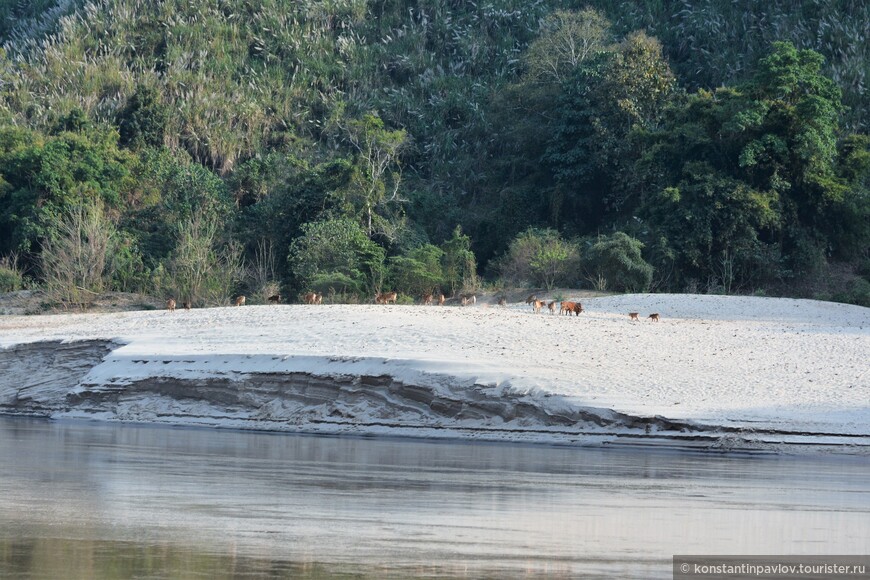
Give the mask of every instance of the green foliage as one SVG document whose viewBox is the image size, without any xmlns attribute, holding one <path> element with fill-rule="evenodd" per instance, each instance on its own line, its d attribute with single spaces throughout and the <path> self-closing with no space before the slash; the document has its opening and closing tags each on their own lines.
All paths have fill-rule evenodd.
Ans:
<svg viewBox="0 0 870 580">
<path fill-rule="evenodd" d="M 442 262 L 446 253 L 440 248 L 429 243 L 409 251 L 405 255 L 391 257 L 389 261 L 391 287 L 398 291 L 414 296 L 420 296 L 427 293 L 433 293 L 442 286 L 444 278 Z"/>
<path fill-rule="evenodd" d="M 369 239 L 365 231 L 354 221 L 347 218 L 337 218 L 305 224 L 302 228 L 302 235 L 291 243 L 288 261 L 296 282 L 296 287 L 301 290 L 334 291 L 344 294 L 369 294 L 379 291 L 385 274 L 385 251 Z"/>
<path fill-rule="evenodd" d="M 0 135 L 0 201 L 5 209 L 0 216 L 0 251 L 36 251 L 68 209 L 91 200 L 100 200 L 110 208 L 118 207 L 124 195 L 134 187 L 130 171 L 136 159 L 117 147 L 117 134 L 112 130 L 85 127 L 82 132 L 63 131 L 57 135 L 45 136 L 11 128 L 4 129 Z"/>
<path fill-rule="evenodd" d="M 399 157 L 407 141 L 407 133 L 403 130 L 388 131 L 379 116 L 369 113 L 358 119 L 339 119 L 336 123 L 340 125 L 356 152 L 356 162 L 349 187 L 339 193 L 340 203 L 344 206 L 345 212 L 358 215 L 361 223 L 370 238 L 380 235 L 390 241 L 395 241 L 400 223 L 402 197 L 398 196 L 401 180 L 401 166 Z M 336 113 L 343 116 L 344 109 L 342 105 Z"/>
<path fill-rule="evenodd" d="M 40 265 L 47 292 L 56 300 L 67 305 L 83 305 L 91 302 L 94 296 L 107 289 L 111 276 L 112 257 L 116 244 L 117 233 L 114 225 L 106 215 L 103 204 L 99 199 L 65 209 L 50 238 L 44 241 L 40 257 Z"/>
<path fill-rule="evenodd" d="M 870 281 L 864 278 L 857 277 L 850 282 L 848 287 L 832 296 L 833 301 L 859 305 L 859 306 L 870 307 Z"/>
<path fill-rule="evenodd" d="M 443 251 L 442 264 L 443 279 L 444 285 L 448 288 L 451 295 L 455 295 L 459 290 L 475 291 L 478 285 L 476 257 L 471 248 L 471 241 L 470 237 L 462 233 L 461 227 L 457 226 L 454 230 L 452 236 L 441 245 L 441 250 Z"/>
<path fill-rule="evenodd" d="M 578 275 L 577 269 L 579 254 L 576 244 L 565 241 L 555 230 L 530 228 L 520 234 L 512 241 L 506 254 L 499 259 L 498 268 L 501 278 L 510 284 L 524 286 L 544 286 L 549 291 L 557 284 L 570 284 L 577 281 Z"/>
<path fill-rule="evenodd" d="M 11 254 L 6 256 L 0 257 L 0 293 L 11 292 L 20 290 L 24 288 L 26 281 L 24 272 L 19 264 L 17 254 Z"/>
<path fill-rule="evenodd" d="M 492 0 L 484 3 L 335 0 L 212 2 L 116 0 L 48 3 L 40 1 L 0 3 L 0 254 L 20 249 L 27 269 L 72 206 L 100 199 L 119 230 L 112 288 L 170 287 L 179 229 L 200 212 L 218 225 L 211 244 L 211 265 L 229 273 L 230 253 L 253 258 L 261 241 L 281 249 L 306 237 L 305 224 L 355 222 L 369 239 L 372 265 L 310 272 L 300 279 L 288 260 L 279 260 L 274 274 L 285 284 L 364 295 L 382 284 L 386 255 L 392 276 L 410 289 L 434 283 L 436 268 L 417 248 L 441 246 L 442 287 L 452 292 L 477 286 L 477 258 L 485 265 L 530 227 L 575 238 L 622 230 L 645 242 L 645 258 L 656 267 L 655 289 L 681 289 L 693 281 L 727 291 L 764 287 L 823 271 L 834 260 L 857 263 L 870 247 L 870 154 L 866 132 L 870 101 L 863 86 L 870 60 L 865 28 L 870 7 L 854 0 L 797 3 L 708 0 L 674 3 L 647 0 L 591 1 L 583 8 L 561 1 Z M 577 270 L 559 247 L 528 262 L 539 285 L 576 282 Z M 232 287 L 232 275 L 216 286 Z"/>
<path fill-rule="evenodd" d="M 169 280 L 164 290 L 181 301 L 188 301 L 197 306 L 212 306 L 229 304 L 235 288 L 243 278 L 245 268 L 240 245 L 232 242 L 222 245 L 219 240 L 221 225 L 219 216 L 205 207 L 193 211 L 176 224 L 175 245 L 168 263 Z"/>
<path fill-rule="evenodd" d="M 643 245 L 640 241 L 627 235 L 623 232 L 616 232 L 610 236 L 602 237 L 591 243 L 584 253 L 582 264 L 588 276 L 596 280 L 606 280 L 606 287 L 614 290 L 630 292 L 645 292 L 649 289 L 653 275 L 653 267 L 642 258 L 641 252 Z"/>
<path fill-rule="evenodd" d="M 169 117 L 168 109 L 160 102 L 160 95 L 155 86 L 139 85 L 129 100 L 126 106 L 120 113 L 118 122 L 121 145 L 136 149 L 143 147 L 161 147 L 164 142 L 164 136 Z"/>
</svg>

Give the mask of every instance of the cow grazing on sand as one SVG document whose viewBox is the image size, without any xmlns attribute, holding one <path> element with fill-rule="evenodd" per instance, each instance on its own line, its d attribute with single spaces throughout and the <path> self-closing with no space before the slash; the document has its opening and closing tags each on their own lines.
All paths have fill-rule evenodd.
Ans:
<svg viewBox="0 0 870 580">
<path fill-rule="evenodd" d="M 660 319 L 659 313 L 653 313 L 649 315 L 648 318 L 652 321 L 658 322 Z"/>
<path fill-rule="evenodd" d="M 171 298 L 169 299 L 168 299 L 166 303 L 166 307 L 170 312 L 175 311 L 176 307 L 176 303 L 175 299 Z"/>
<path fill-rule="evenodd" d="M 235 306 L 240 306 L 244 305 L 246 301 L 246 297 L 243 295 L 241 295 L 236 298 L 234 302 Z"/>
<path fill-rule="evenodd" d="M 443 306 L 445 304 L 446 300 L 446 298 L 444 294 L 442 293 L 443 294 L 439 294 L 438 300 L 438 304 L 439 306 Z"/>
<path fill-rule="evenodd" d="M 555 314 L 556 308 L 556 300 L 549 302 L 548 307 L 549 310 L 551 314 Z"/>
<path fill-rule="evenodd" d="M 582 304 L 578 302 L 562 301 L 561 303 L 560 314 L 566 313 L 569 317 L 572 312 L 578 316 L 583 311 Z"/>
<path fill-rule="evenodd" d="M 431 305 L 433 301 L 433 294 L 431 293 L 427 293 L 423 295 L 422 300 L 422 304 L 425 305 Z"/>
<path fill-rule="evenodd" d="M 274 294 L 268 298 L 268 302 L 271 303 L 278 304 L 281 302 L 281 298 L 280 294 Z"/>
<path fill-rule="evenodd" d="M 387 293 L 379 293 L 375 295 L 375 304 L 388 304 L 391 302 L 395 304 L 398 296 L 396 292 L 391 292 Z"/>
<path fill-rule="evenodd" d="M 638 318 L 639 314 L 638 312 L 630 312 L 629 314 L 630 320 L 633 320 L 636 321 L 640 319 Z"/>
</svg>

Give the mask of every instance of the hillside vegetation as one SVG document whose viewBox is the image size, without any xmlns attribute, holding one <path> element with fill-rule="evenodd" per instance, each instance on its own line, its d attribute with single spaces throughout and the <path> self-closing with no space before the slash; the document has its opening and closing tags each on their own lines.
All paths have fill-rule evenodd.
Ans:
<svg viewBox="0 0 870 580">
<path fill-rule="evenodd" d="M 63 303 L 83 303 L 95 292 L 116 290 L 175 296 L 199 304 L 221 303 L 242 292 L 257 301 L 276 292 L 324 291 L 335 300 L 368 300 L 373 291 L 391 288 L 407 293 L 473 290 L 483 279 L 496 285 L 593 286 L 597 289 L 782 293 L 870 304 L 870 139 L 867 135 L 870 101 L 864 87 L 868 66 L 870 6 L 856 0 L 785 2 L 538 1 L 282 0 L 106 0 L 87 2 L 0 2 L 0 285 L 1 291 L 39 282 Z"/>
</svg>

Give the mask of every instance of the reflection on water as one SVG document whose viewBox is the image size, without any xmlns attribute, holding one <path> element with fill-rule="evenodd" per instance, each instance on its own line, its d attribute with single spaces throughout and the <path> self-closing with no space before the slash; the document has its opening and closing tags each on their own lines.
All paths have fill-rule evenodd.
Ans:
<svg viewBox="0 0 870 580">
<path fill-rule="evenodd" d="M 243 578 L 575 577 L 579 574 L 616 577 L 670 577 L 672 553 L 748 554 L 870 553 L 870 458 L 727 456 L 498 444 L 484 444 L 283 435 L 90 423 L 64 423 L 0 418 L 0 578 Z"/>
</svg>

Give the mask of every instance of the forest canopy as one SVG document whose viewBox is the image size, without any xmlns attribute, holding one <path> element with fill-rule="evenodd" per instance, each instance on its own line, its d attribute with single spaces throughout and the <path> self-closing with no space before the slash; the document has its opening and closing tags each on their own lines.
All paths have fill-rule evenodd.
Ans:
<svg viewBox="0 0 870 580">
<path fill-rule="evenodd" d="M 835 299 L 870 305 L 870 100 L 864 86 L 870 55 L 864 37 L 870 6 L 858 0 L 775 2 L 707 0 L 695 3 L 568 1 L 255 0 L 151 3 L 132 0 L 0 2 L 0 291 L 61 279 L 90 291 L 108 289 L 170 295 L 199 304 L 221 303 L 242 292 L 260 301 L 281 289 L 289 296 L 316 290 L 347 301 L 391 288 L 409 294 L 471 291 L 484 280 L 517 284 L 595 286 L 628 291 L 754 292 Z M 87 280 L 57 270 L 71 237 L 101 247 L 113 258 Z M 108 237 L 87 233 L 98 219 Z"/>
</svg>

